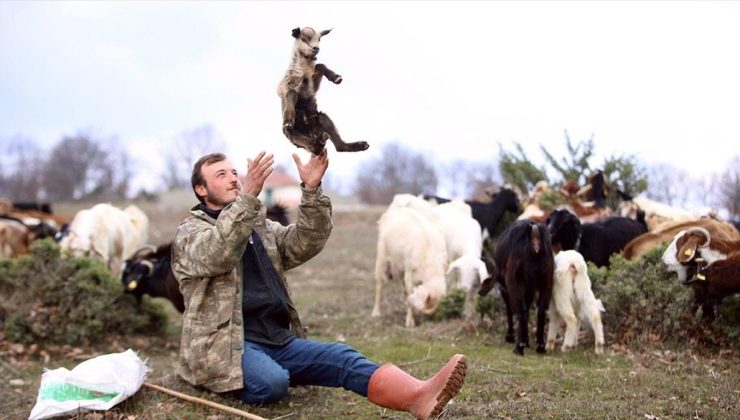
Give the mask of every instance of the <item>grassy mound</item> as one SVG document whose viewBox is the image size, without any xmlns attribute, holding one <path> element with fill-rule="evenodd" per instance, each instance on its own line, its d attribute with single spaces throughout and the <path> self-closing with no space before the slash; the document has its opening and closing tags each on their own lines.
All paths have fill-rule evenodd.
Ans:
<svg viewBox="0 0 740 420">
<path fill-rule="evenodd" d="M 166 316 L 162 307 L 146 298 L 139 305 L 134 297 L 125 294 L 120 281 L 114 278 L 101 262 L 80 258 L 70 259 L 60 257 L 60 247 L 51 240 L 35 241 L 30 254 L 16 259 L 0 260 L 0 326 L 9 340 L 24 343 L 66 344 L 95 343 L 105 335 L 138 333 L 157 334 L 162 332 L 166 323 Z"/>
</svg>

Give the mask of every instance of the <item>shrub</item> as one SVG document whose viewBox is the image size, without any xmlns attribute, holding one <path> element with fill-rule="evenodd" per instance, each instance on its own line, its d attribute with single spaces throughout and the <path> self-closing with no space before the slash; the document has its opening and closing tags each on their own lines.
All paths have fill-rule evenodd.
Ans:
<svg viewBox="0 0 740 420">
<path fill-rule="evenodd" d="M 61 258 L 59 245 L 50 240 L 34 241 L 29 255 L 0 262 L 0 324 L 7 338 L 13 341 L 26 343 L 37 342 L 60 344 L 78 344 L 82 341 L 96 342 L 106 334 L 117 334 L 142 333 L 157 334 L 163 331 L 166 323 L 166 315 L 160 306 L 145 298 L 140 306 L 134 297 L 124 293 L 121 282 L 112 276 L 101 262 L 82 258 Z"/>
<path fill-rule="evenodd" d="M 637 341 L 665 341 L 669 342 L 696 341 L 706 344 L 717 345 L 727 344 L 733 347 L 740 343 L 740 328 L 738 312 L 738 298 L 729 298 L 725 300 L 714 323 L 709 324 L 701 319 L 701 314 L 691 314 L 695 295 L 690 288 L 678 282 L 674 273 L 667 272 L 660 259 L 666 247 L 658 247 L 637 260 L 627 260 L 618 255 L 611 256 L 610 268 L 598 268 L 589 262 L 589 272 L 594 293 L 604 304 L 606 311 L 602 316 L 606 332 L 616 341 L 626 343 Z"/>
<path fill-rule="evenodd" d="M 436 321 L 444 320 L 454 318 L 458 318 L 462 316 L 466 295 L 465 291 L 461 289 L 456 289 L 441 298 L 436 310 L 431 318 Z"/>
</svg>

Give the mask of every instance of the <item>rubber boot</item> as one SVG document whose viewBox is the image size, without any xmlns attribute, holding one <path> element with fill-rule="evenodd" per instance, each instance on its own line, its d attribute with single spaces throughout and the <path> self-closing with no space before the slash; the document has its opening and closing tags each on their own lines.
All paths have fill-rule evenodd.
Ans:
<svg viewBox="0 0 740 420">
<path fill-rule="evenodd" d="M 457 394 L 462 386 L 467 370 L 467 361 L 464 355 L 456 354 L 448 362 L 436 375 L 425 381 L 418 380 L 392 364 L 386 364 L 377 369 L 371 377 L 368 386 L 368 400 L 373 403 L 386 408 L 411 412 L 418 419 L 427 419 L 439 416 L 447 403 Z"/>
</svg>

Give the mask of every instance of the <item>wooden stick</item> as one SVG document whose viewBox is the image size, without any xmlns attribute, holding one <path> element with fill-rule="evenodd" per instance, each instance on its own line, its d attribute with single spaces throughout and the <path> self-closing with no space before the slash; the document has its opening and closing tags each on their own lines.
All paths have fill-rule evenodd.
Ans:
<svg viewBox="0 0 740 420">
<path fill-rule="evenodd" d="M 266 420 L 265 418 L 231 407 L 200 398 L 188 395 L 157 385 L 145 382 L 143 385 L 150 388 L 170 395 L 184 400 L 204 405 L 221 410 L 246 418 L 254 420 Z"/>
</svg>

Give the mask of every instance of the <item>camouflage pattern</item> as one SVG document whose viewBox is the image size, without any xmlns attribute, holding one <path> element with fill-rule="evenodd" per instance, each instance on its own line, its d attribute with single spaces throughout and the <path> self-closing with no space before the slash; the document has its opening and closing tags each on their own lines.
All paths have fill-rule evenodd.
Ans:
<svg viewBox="0 0 740 420">
<path fill-rule="evenodd" d="M 266 218 L 266 208 L 257 198 L 243 193 L 223 209 L 216 221 L 198 208 L 178 228 L 172 245 L 172 270 L 178 282 L 185 301 L 178 373 L 183 379 L 195 386 L 202 386 L 216 392 L 224 392 L 243 388 L 242 357 L 243 350 L 242 281 L 241 259 L 253 229 L 259 234 L 276 270 L 288 293 L 292 331 L 297 337 L 305 338 L 306 334 L 291 300 L 284 272 L 310 260 L 322 250 L 332 230 L 332 204 L 319 187 L 315 192 L 304 189 L 296 223 L 286 227 Z"/>
</svg>

